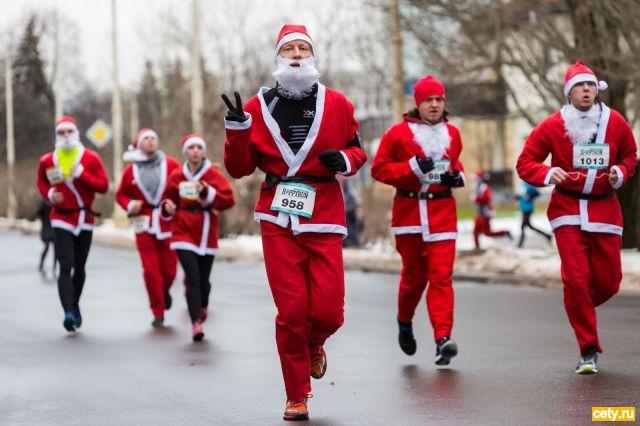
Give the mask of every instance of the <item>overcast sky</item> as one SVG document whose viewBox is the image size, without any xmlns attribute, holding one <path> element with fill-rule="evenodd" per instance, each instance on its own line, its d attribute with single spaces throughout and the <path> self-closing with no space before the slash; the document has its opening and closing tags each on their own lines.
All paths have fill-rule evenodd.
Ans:
<svg viewBox="0 0 640 426">
<path fill-rule="evenodd" d="M 91 83 L 102 88 L 108 88 L 111 82 L 111 0 L 24 0 L 14 1 L 0 0 L 0 31 L 4 34 L 10 33 L 13 40 L 19 39 L 23 29 L 24 18 L 34 11 L 59 10 L 65 17 L 77 23 L 80 33 L 77 47 L 81 57 L 78 62 L 86 77 Z M 150 46 L 149 37 L 159 25 L 159 17 L 169 11 L 179 20 L 186 23 L 190 15 L 191 0 L 117 0 L 120 50 L 120 78 L 125 87 L 136 84 L 139 80 L 146 59 L 157 53 L 158 46 Z M 316 30 L 316 20 L 314 14 L 307 11 L 310 0 L 251 0 L 252 18 L 276 22 L 280 21 L 279 17 L 294 17 L 311 31 Z M 234 16 L 233 5 L 237 0 L 200 0 L 202 14 L 225 14 L 229 11 L 228 19 L 237 21 L 239 25 L 248 25 L 244 16 Z M 275 38 L 282 22 L 274 27 L 272 34 L 256 34 L 256 37 L 264 37 Z M 330 6 L 330 1 L 319 0 L 312 2 L 318 5 Z"/>
</svg>

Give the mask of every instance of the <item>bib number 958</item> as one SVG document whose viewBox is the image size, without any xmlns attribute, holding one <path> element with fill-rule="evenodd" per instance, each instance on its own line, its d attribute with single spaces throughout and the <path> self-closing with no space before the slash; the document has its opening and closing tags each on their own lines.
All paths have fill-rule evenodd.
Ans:
<svg viewBox="0 0 640 426">
<path fill-rule="evenodd" d="M 285 182 L 278 184 L 270 209 L 274 211 L 282 212 L 308 218 L 312 217 L 315 201 L 316 189 L 310 186 L 298 183 L 289 183 Z"/>
</svg>

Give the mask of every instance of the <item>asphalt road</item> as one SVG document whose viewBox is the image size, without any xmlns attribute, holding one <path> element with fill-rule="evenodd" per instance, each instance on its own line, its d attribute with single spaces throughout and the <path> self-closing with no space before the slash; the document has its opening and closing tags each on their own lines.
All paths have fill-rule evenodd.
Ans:
<svg viewBox="0 0 640 426">
<path fill-rule="evenodd" d="M 37 237 L 0 231 L 0 424 L 138 424 L 280 424 L 285 397 L 274 339 L 274 307 L 261 263 L 217 263 L 213 271 L 212 314 L 205 325 L 206 340 L 198 345 L 191 342 L 189 322 L 180 280 L 173 289 L 175 304 L 167 316 L 167 328 L 152 330 L 136 252 L 95 246 L 89 258 L 87 283 L 81 305 L 86 322 L 76 336 L 65 333 L 55 284 L 42 280 L 35 267 L 41 245 Z M 456 283 L 456 323 L 453 336 L 461 352 L 449 368 L 434 368 L 434 346 L 423 303 L 414 322 L 418 343 L 418 354 L 409 358 L 397 348 L 395 316 L 396 276 L 351 272 L 347 273 L 346 324 L 326 345 L 329 367 L 325 378 L 314 382 L 314 398 L 310 400 L 311 425 L 367 424 L 380 425 L 447 424 L 585 424 L 591 421 L 591 406 L 637 405 L 640 399 L 640 298 L 616 297 L 598 311 L 604 352 L 600 361 L 601 374 L 585 377 L 573 374 L 578 355 L 559 292 L 522 287 Z"/>
</svg>

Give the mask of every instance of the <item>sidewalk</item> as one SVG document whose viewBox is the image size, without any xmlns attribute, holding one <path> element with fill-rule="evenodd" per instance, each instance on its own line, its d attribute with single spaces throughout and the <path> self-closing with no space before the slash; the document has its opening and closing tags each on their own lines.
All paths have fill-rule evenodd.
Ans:
<svg viewBox="0 0 640 426">
<path fill-rule="evenodd" d="M 501 218 L 493 220 L 494 229 L 509 229 L 514 237 L 513 242 L 505 238 L 497 239 L 481 238 L 482 253 L 473 253 L 472 221 L 460 221 L 459 226 L 459 237 L 457 243 L 457 255 L 454 275 L 455 279 L 489 283 L 506 283 L 516 285 L 530 285 L 548 288 L 561 288 L 560 271 L 560 263 L 555 244 L 549 244 L 542 238 L 529 230 L 524 248 L 520 249 L 516 247 L 520 233 L 519 218 Z M 349 248 L 344 250 L 345 269 L 398 274 L 401 267 L 400 258 L 388 240 L 382 240 L 363 248 Z M 223 261 L 233 261 L 262 260 L 261 240 L 259 235 L 240 235 L 219 240 L 220 252 L 216 258 Z M 622 250 L 623 279 L 620 293 L 640 296 L 640 252 L 633 250 Z M 131 249 L 135 249 L 134 236 L 132 229 L 117 229 L 111 221 L 107 221 L 95 229 L 93 238 L 96 243 Z M 0 218 L 0 229 L 18 229 L 26 233 L 38 233 L 40 226 L 38 222 Z M 533 216 L 533 223 L 546 231 L 550 231 L 549 223 L 543 213 Z"/>
</svg>

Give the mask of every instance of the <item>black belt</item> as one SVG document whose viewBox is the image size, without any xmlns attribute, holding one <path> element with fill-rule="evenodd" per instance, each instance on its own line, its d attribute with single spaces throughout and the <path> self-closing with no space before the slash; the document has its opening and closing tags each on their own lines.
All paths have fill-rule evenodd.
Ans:
<svg viewBox="0 0 640 426">
<path fill-rule="evenodd" d="M 91 208 L 86 206 L 81 208 L 73 209 L 64 209 L 54 206 L 55 211 L 61 214 L 66 215 L 77 213 L 81 211 L 86 211 L 90 214 L 97 217 L 101 217 L 101 213 L 97 212 L 94 212 Z"/>
<path fill-rule="evenodd" d="M 608 199 L 614 195 L 613 191 L 607 193 L 601 194 L 587 194 L 577 191 L 572 191 L 566 190 L 560 187 L 556 186 L 555 190 L 561 194 L 569 196 L 573 198 L 584 200 L 591 200 L 595 201 Z"/>
<path fill-rule="evenodd" d="M 439 192 L 413 192 L 401 189 L 396 189 L 396 195 L 404 197 L 421 199 L 428 200 L 432 200 L 448 198 L 452 196 L 452 192 L 450 189 L 445 191 Z"/>
<path fill-rule="evenodd" d="M 210 211 L 212 208 L 212 206 L 206 206 L 208 207 L 192 205 L 190 206 L 179 207 L 180 210 L 184 210 L 193 212 L 195 211 L 199 211 L 203 212 L 206 211 Z"/>
<path fill-rule="evenodd" d="M 335 176 L 292 176 L 290 177 L 282 175 L 278 175 L 271 173 L 267 173 L 265 179 L 266 185 L 262 188 L 263 190 L 268 189 L 282 182 L 309 183 L 325 183 L 329 182 L 336 181 Z"/>
</svg>

